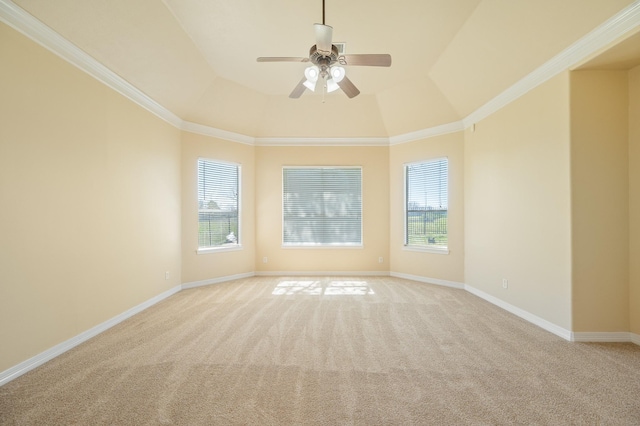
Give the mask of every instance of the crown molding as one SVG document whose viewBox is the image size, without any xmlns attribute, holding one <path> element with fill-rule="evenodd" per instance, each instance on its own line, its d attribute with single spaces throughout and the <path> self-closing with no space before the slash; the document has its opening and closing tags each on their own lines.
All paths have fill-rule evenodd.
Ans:
<svg viewBox="0 0 640 426">
<path fill-rule="evenodd" d="M 183 121 L 179 127 L 181 130 L 193 133 L 199 134 L 216 138 L 229 141 L 236 142 L 248 145 L 255 145 L 256 138 L 249 136 L 220 129 L 187 121 Z"/>
<path fill-rule="evenodd" d="M 389 146 L 389 138 L 384 137 L 380 138 L 295 138 L 285 137 L 283 138 L 256 138 L 255 144 L 258 146 Z"/>
<path fill-rule="evenodd" d="M 230 141 L 259 146 L 390 146 L 461 131 L 489 116 L 551 78 L 564 71 L 570 69 L 640 25 L 640 0 L 634 2 L 560 53 L 473 112 L 459 121 L 386 138 L 257 138 L 190 122 L 185 121 L 141 91 L 18 6 L 10 0 L 0 0 L 0 20 L 55 54 L 175 127 L 182 130 Z"/>
<path fill-rule="evenodd" d="M 450 123 L 441 125 L 392 137 L 389 138 L 389 145 L 395 145 L 420 140 L 455 132 L 463 131 L 465 127 L 462 121 L 457 121 Z"/>
<path fill-rule="evenodd" d="M 175 127 L 180 127 L 182 120 L 177 116 L 105 66 L 21 8 L 9 0 L 0 0 L 0 20 L 63 59 L 139 105 Z"/>
<path fill-rule="evenodd" d="M 640 25 L 640 0 L 637 0 L 603 23 L 529 74 L 476 110 L 462 120 L 465 129 L 491 115 L 553 77 L 564 71 L 569 70 L 588 57 L 597 52 Z"/>
</svg>

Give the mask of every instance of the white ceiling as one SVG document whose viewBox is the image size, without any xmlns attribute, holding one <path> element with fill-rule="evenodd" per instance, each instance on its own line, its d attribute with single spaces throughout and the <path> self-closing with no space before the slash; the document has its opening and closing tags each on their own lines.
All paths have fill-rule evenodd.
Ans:
<svg viewBox="0 0 640 426">
<path fill-rule="evenodd" d="M 302 76 L 304 63 L 257 63 L 257 56 L 306 56 L 314 42 L 313 23 L 322 22 L 322 0 L 277 0 L 13 0 L 18 5 L 182 119 L 209 126 L 256 137 L 388 137 L 461 120 L 632 3 L 633 0 L 326 0 L 326 23 L 334 28 L 334 42 L 345 42 L 348 53 L 390 53 L 393 59 L 392 67 L 348 67 L 347 74 L 363 93 L 352 100 L 340 92 L 328 94 L 323 104 L 322 95 L 308 92 L 296 101 L 287 97 Z M 638 47 L 638 37 L 625 52 Z"/>
</svg>

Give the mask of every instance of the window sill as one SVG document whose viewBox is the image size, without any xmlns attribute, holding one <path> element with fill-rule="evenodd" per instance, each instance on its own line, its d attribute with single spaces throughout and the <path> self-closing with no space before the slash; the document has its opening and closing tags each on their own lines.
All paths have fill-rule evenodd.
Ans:
<svg viewBox="0 0 640 426">
<path fill-rule="evenodd" d="M 430 253 L 436 254 L 447 255 L 450 253 L 448 247 L 438 248 L 434 247 L 430 247 L 414 246 L 405 245 L 402 250 Z"/>
<path fill-rule="evenodd" d="M 315 245 L 313 244 L 289 245 L 284 245 L 284 244 L 280 247 L 283 249 L 336 249 L 340 250 L 345 249 L 349 250 L 354 249 L 362 249 L 365 247 L 362 245 L 323 245 L 319 244 Z"/>
<path fill-rule="evenodd" d="M 198 255 L 203 254 L 208 254 L 224 252 L 239 251 L 243 249 L 242 244 L 231 244 L 227 245 L 215 247 L 198 248 L 196 252 Z"/>
</svg>

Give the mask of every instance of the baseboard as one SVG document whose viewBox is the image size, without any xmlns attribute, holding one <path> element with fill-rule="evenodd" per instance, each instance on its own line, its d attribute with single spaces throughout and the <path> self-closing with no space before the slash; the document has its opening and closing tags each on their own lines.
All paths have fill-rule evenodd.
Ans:
<svg viewBox="0 0 640 426">
<path fill-rule="evenodd" d="M 634 334 L 629 332 L 572 332 L 572 341 L 579 342 L 631 342 L 640 345 L 640 336 Z"/>
<path fill-rule="evenodd" d="M 181 287 L 182 290 L 188 289 L 220 283 L 230 281 L 252 277 L 256 275 L 253 271 L 248 273 L 238 274 L 210 279 L 198 281 L 183 283 Z"/>
<path fill-rule="evenodd" d="M 432 278 L 412 275 L 395 272 L 391 272 L 389 276 L 400 278 L 416 281 L 424 283 L 437 285 L 451 288 L 460 289 L 465 289 L 465 284 L 453 281 Z"/>
<path fill-rule="evenodd" d="M 465 289 L 469 292 L 505 310 L 529 322 L 566 340 L 571 341 L 573 336 L 571 331 L 565 329 L 544 319 L 539 317 L 489 294 L 484 292 L 469 285 L 465 285 Z"/>
<path fill-rule="evenodd" d="M 335 277 L 350 276 L 389 276 L 389 271 L 256 271 L 255 276 L 299 276 L 303 277 L 310 276 L 331 276 Z"/>
<path fill-rule="evenodd" d="M 0 373 L 0 386 L 28 372 L 103 332 L 142 311 L 175 294 L 181 290 L 181 286 L 176 286 L 122 313 L 47 350 Z"/>
<path fill-rule="evenodd" d="M 597 333 L 581 332 L 572 332 L 466 284 L 457 282 L 393 272 L 377 271 L 259 271 L 185 283 L 166 291 L 96 326 L 0 373 L 0 386 L 7 383 L 103 332 L 140 312 L 177 293 L 182 290 L 256 276 L 390 276 L 430 284 L 465 290 L 541 328 L 569 341 L 582 342 L 631 342 L 640 346 L 640 335 L 628 332 Z"/>
</svg>

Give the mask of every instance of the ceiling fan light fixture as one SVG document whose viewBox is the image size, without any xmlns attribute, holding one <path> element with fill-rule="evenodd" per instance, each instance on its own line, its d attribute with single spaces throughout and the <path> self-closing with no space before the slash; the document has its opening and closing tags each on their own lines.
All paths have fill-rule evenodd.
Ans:
<svg viewBox="0 0 640 426">
<path fill-rule="evenodd" d="M 316 84 L 320 75 L 320 71 L 317 66 L 313 65 L 306 68 L 304 73 L 306 80 L 303 84 L 305 87 L 312 91 L 315 91 Z"/>
<path fill-rule="evenodd" d="M 333 78 L 329 78 L 328 80 L 327 78 L 326 84 L 327 92 L 330 93 L 335 91 L 339 89 L 339 85 L 337 83 Z"/>
<path fill-rule="evenodd" d="M 312 82 L 313 83 L 317 82 L 318 78 L 320 74 L 320 71 L 318 67 L 314 65 L 306 68 L 304 74 L 308 82 Z"/>
<path fill-rule="evenodd" d="M 305 87 L 313 92 L 315 91 L 316 83 L 317 82 L 312 82 L 308 80 L 303 83 L 303 84 Z"/>
<path fill-rule="evenodd" d="M 346 74 L 345 70 L 343 67 L 337 66 L 333 66 L 335 67 L 332 67 L 330 72 L 332 79 L 336 84 L 343 80 Z"/>
<path fill-rule="evenodd" d="M 322 0 L 322 24 L 314 24 L 316 44 L 311 46 L 308 57 L 258 57 L 256 62 L 304 62 L 313 64 L 304 70 L 304 76 L 290 94 L 288 98 L 298 99 L 306 89 L 314 92 L 321 82 L 321 93 L 331 92 L 341 89 L 350 99 L 361 93 L 345 74 L 345 69 L 339 65 L 370 66 L 387 67 L 391 66 L 391 56 L 387 54 L 345 54 L 344 43 L 333 43 L 333 27 L 325 24 L 325 1 Z"/>
</svg>

